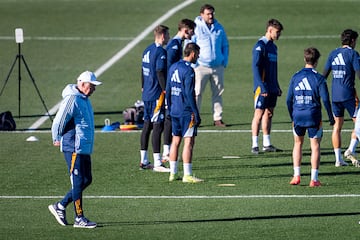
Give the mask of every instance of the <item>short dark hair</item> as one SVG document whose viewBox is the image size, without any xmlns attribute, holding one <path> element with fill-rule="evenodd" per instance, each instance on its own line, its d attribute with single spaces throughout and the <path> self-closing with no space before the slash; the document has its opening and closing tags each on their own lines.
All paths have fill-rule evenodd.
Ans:
<svg viewBox="0 0 360 240">
<path fill-rule="evenodd" d="M 271 19 L 269 20 L 268 21 L 266 27 L 266 29 L 271 26 L 272 27 L 273 27 L 281 31 L 284 29 L 282 24 L 281 24 L 279 20 L 275 19 Z"/>
<path fill-rule="evenodd" d="M 202 5 L 200 9 L 200 13 L 205 13 L 203 12 L 207 9 L 208 10 L 212 10 L 210 11 L 215 12 L 215 8 L 211 5 L 209 4 L 206 4 Z"/>
<path fill-rule="evenodd" d="M 183 19 L 179 22 L 178 26 L 178 30 L 181 30 L 183 28 L 188 28 L 194 30 L 196 26 L 196 24 L 193 20 L 187 19 Z"/>
<path fill-rule="evenodd" d="M 341 35 L 341 39 L 342 45 L 347 45 L 352 44 L 350 43 L 358 38 L 358 33 L 355 31 L 351 29 L 347 29 L 343 31 Z"/>
<path fill-rule="evenodd" d="M 311 47 L 304 49 L 304 58 L 306 63 L 309 64 L 313 65 L 317 62 L 321 55 L 318 49 L 314 47 Z"/>
<path fill-rule="evenodd" d="M 188 43 L 185 47 L 184 52 L 184 56 L 187 57 L 192 53 L 190 52 L 198 52 L 200 51 L 200 47 L 195 43 L 192 42 Z"/>
</svg>

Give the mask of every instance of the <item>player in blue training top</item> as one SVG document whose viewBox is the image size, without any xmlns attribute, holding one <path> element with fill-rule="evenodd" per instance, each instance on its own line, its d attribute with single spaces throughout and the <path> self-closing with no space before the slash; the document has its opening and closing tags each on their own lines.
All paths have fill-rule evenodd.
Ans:
<svg viewBox="0 0 360 240">
<path fill-rule="evenodd" d="M 300 170 L 302 159 L 302 148 L 304 141 L 305 132 L 308 131 L 308 135 L 310 139 L 311 151 L 311 180 L 309 186 L 312 187 L 317 187 L 321 185 L 320 181 L 318 179 L 318 172 L 320 161 L 320 144 L 323 133 L 321 107 L 321 98 L 327 112 L 330 123 L 332 126 L 334 123 L 334 118 L 332 112 L 328 89 L 325 78 L 315 70 L 321 53 L 315 48 L 311 47 L 304 50 L 304 55 L 305 67 L 294 75 L 290 81 L 290 83 L 286 100 L 289 114 L 293 124 L 294 143 L 293 152 L 293 162 L 294 176 L 290 183 L 292 185 L 296 185 L 300 184 Z"/>
<path fill-rule="evenodd" d="M 274 41 L 279 39 L 283 28 L 282 24 L 276 19 L 270 19 L 267 23 L 265 36 L 259 39 L 253 48 L 252 53 L 253 57 L 252 62 L 252 66 L 254 86 L 253 90 L 254 92 L 254 106 L 255 110 L 252 122 L 252 148 L 251 152 L 255 154 L 259 154 L 258 137 L 260 129 L 260 124 L 262 125 L 263 139 L 263 151 L 268 152 L 272 152 L 283 151 L 271 145 L 270 136 L 272 119 L 278 96 L 283 95 L 278 81 L 277 62 L 277 47 L 274 43 Z"/>
<path fill-rule="evenodd" d="M 358 36 L 357 32 L 350 29 L 347 29 L 342 32 L 341 37 L 342 47 L 337 48 L 331 52 L 327 60 L 323 74 L 327 78 L 332 71 L 332 103 L 333 113 L 335 117 L 335 122 L 332 134 L 332 142 L 336 158 L 335 165 L 337 167 L 349 165 L 342 159 L 341 152 L 341 131 L 344 121 L 344 113 L 346 109 L 350 116 L 355 121 L 357 106 L 359 100 L 356 93 L 355 82 L 355 75 L 357 74 L 360 80 L 360 63 L 359 54 L 354 49 L 356 45 L 356 41 Z M 357 162 L 354 155 L 356 146 L 358 142 L 355 132 L 353 130 L 351 137 L 350 147 L 345 151 L 344 155 L 354 163 Z"/>
<path fill-rule="evenodd" d="M 195 137 L 197 134 L 197 128 L 201 122 L 199 111 L 196 104 L 195 93 L 195 74 L 191 64 L 196 62 L 199 56 L 200 48 L 196 43 L 189 43 L 185 46 L 184 53 L 184 58 L 170 67 L 168 75 L 166 91 L 166 97 L 170 114 L 172 121 L 172 130 L 173 138 L 170 150 L 170 174 L 169 181 L 174 181 L 179 179 L 177 166 L 178 152 L 182 139 L 184 139 L 184 143 L 182 155 L 184 176 L 183 176 L 182 181 L 188 183 L 196 183 L 204 181 L 192 175 L 192 154 L 195 141 Z"/>
<path fill-rule="evenodd" d="M 140 155 L 141 156 L 140 169 L 152 169 L 157 172 L 169 172 L 169 169 L 164 167 L 161 160 L 160 147 L 161 149 L 161 135 L 163 130 L 164 118 L 164 105 L 167 69 L 167 55 L 166 51 L 163 47 L 169 42 L 169 28 L 160 24 L 154 30 L 154 34 L 155 42 L 153 43 L 144 50 L 142 58 L 142 99 L 144 102 L 144 123 L 141 135 L 140 144 L 141 144 Z M 153 150 L 154 166 L 150 164 L 148 157 L 148 147 L 150 135 L 152 129 L 152 144 Z"/>
<path fill-rule="evenodd" d="M 169 68 L 173 63 L 177 62 L 182 59 L 183 43 L 185 39 L 190 40 L 194 34 L 194 30 L 196 25 L 193 20 L 187 19 L 182 19 L 178 25 L 178 31 L 175 37 L 170 40 L 166 47 L 167 53 L 167 67 Z M 163 150 L 162 159 L 164 161 L 169 161 L 169 157 L 170 147 L 172 141 L 171 122 L 171 118 L 169 114 L 167 108 L 165 112 L 164 132 L 163 130 L 164 138 Z M 167 105 L 165 101 L 165 109 Z"/>
</svg>

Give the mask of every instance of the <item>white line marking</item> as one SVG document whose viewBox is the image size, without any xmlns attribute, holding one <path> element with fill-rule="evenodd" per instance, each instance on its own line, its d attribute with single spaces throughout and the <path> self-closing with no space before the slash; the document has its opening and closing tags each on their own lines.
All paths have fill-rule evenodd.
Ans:
<svg viewBox="0 0 360 240">
<path fill-rule="evenodd" d="M 142 40 L 150 33 L 152 32 L 155 27 L 163 22 L 169 18 L 176 13 L 176 12 L 189 5 L 196 1 L 197 0 L 187 0 L 182 3 L 169 10 L 166 14 L 162 16 L 149 26 L 133 40 L 129 43 L 121 50 L 101 66 L 94 72 L 97 77 L 99 77 L 108 69 L 119 60 L 126 54 Z M 39 118 L 35 123 L 30 126 L 28 130 L 31 130 L 36 129 L 42 125 L 48 118 L 47 113 L 45 113 L 43 117 Z M 60 102 L 53 107 L 49 110 L 49 114 L 51 115 L 55 113 L 58 109 Z"/>
<path fill-rule="evenodd" d="M 250 130 L 245 130 L 236 129 L 232 130 L 198 130 L 198 132 L 203 133 L 248 133 L 252 131 Z M 95 130 L 95 133 L 102 133 L 106 134 L 117 133 L 123 133 L 127 134 L 130 133 L 138 133 L 142 131 L 140 130 L 122 131 L 118 130 L 120 131 L 103 132 L 102 130 Z M 42 130 L 30 129 L 25 131 L 25 132 L 30 133 L 51 133 L 51 131 L 49 130 Z M 280 133 L 291 133 L 294 131 L 290 130 L 283 130 L 279 129 L 277 130 L 275 129 L 270 131 Z M 352 129 L 342 129 L 342 132 L 351 132 L 354 130 Z M 12 133 L 24 133 L 24 131 L 20 130 L 15 130 L 17 131 L 12 131 Z M 326 129 L 328 130 L 323 130 L 323 132 L 331 133 L 334 130 L 330 129 Z"/>
<path fill-rule="evenodd" d="M 78 36 L 68 37 L 63 37 L 43 36 L 27 36 L 29 37 L 24 37 L 24 40 L 29 41 L 29 40 L 38 41 L 129 41 L 134 39 L 134 37 L 82 37 Z M 339 36 L 337 35 L 297 35 L 283 36 L 282 34 L 281 39 L 332 39 L 339 38 Z M 230 40 L 255 40 L 260 38 L 260 36 L 228 36 L 229 41 Z M 15 41 L 14 36 L 0 36 L 0 40 L 9 41 L 7 40 Z M 153 38 L 149 37 L 145 37 L 141 40 L 146 39 L 152 40 L 151 39 Z"/>
<path fill-rule="evenodd" d="M 305 198 L 303 199 L 310 198 L 356 198 L 360 197 L 360 194 L 332 194 L 328 195 L 236 195 L 214 196 L 208 195 L 178 196 L 116 196 L 112 195 L 96 196 L 83 196 L 83 198 L 92 199 L 248 199 L 252 199 L 259 198 L 257 199 L 266 198 L 274 199 L 283 198 Z M 0 199 L 58 199 L 64 196 L 0 196 Z"/>
</svg>

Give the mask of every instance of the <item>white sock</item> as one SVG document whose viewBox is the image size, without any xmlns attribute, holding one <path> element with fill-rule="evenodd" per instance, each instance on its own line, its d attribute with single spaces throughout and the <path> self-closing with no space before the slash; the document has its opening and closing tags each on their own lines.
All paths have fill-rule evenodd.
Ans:
<svg viewBox="0 0 360 240">
<path fill-rule="evenodd" d="M 318 181 L 318 169 L 311 169 L 311 180 L 316 181 Z"/>
<path fill-rule="evenodd" d="M 161 154 L 159 153 L 153 153 L 154 163 L 154 167 L 158 167 L 162 165 L 161 158 Z"/>
<path fill-rule="evenodd" d="M 162 156 L 168 156 L 170 152 L 170 145 L 165 145 L 164 143 L 163 147 L 163 151 Z"/>
<path fill-rule="evenodd" d="M 294 176 L 300 176 L 300 168 L 302 167 L 296 167 L 292 168 L 294 169 Z"/>
<path fill-rule="evenodd" d="M 350 144 L 348 148 L 352 153 L 356 153 L 355 152 L 356 147 L 358 143 L 357 137 L 356 139 L 351 139 Z"/>
<path fill-rule="evenodd" d="M 189 175 L 191 176 L 192 174 L 192 163 L 183 163 L 183 166 L 184 176 Z"/>
<path fill-rule="evenodd" d="M 252 136 L 252 148 L 257 147 L 258 147 L 258 136 Z"/>
<path fill-rule="evenodd" d="M 263 146 L 266 146 L 264 147 L 269 146 L 271 145 L 270 136 L 271 135 L 263 135 Z"/>
<path fill-rule="evenodd" d="M 334 148 L 334 151 L 337 163 L 338 162 L 343 161 L 341 154 L 341 148 Z"/>
<path fill-rule="evenodd" d="M 170 169 L 170 173 L 172 174 L 176 174 L 178 171 L 178 161 L 169 161 Z"/>
<path fill-rule="evenodd" d="M 140 150 L 141 160 L 141 164 L 145 164 L 144 165 L 148 164 L 149 160 L 148 162 L 148 157 L 147 150 Z"/>
</svg>

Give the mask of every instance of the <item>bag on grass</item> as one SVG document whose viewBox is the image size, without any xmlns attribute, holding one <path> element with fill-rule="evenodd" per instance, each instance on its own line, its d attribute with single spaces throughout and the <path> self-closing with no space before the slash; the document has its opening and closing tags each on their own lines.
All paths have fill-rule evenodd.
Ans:
<svg viewBox="0 0 360 240">
<path fill-rule="evenodd" d="M 124 123 L 127 125 L 130 125 L 135 124 L 139 125 L 143 124 L 144 120 L 143 121 L 144 113 L 144 106 L 143 102 L 138 100 L 134 105 L 136 105 L 132 107 L 126 108 L 123 112 Z"/>
<path fill-rule="evenodd" d="M 16 129 L 16 124 L 13 117 L 11 112 L 9 111 L 4 112 L 0 113 L 0 130 L 3 131 L 12 131 Z"/>
<path fill-rule="evenodd" d="M 127 125 L 136 124 L 142 124 L 143 122 L 144 111 L 144 107 L 142 106 L 138 107 L 132 107 L 126 108 L 123 112 L 124 123 Z"/>
</svg>

